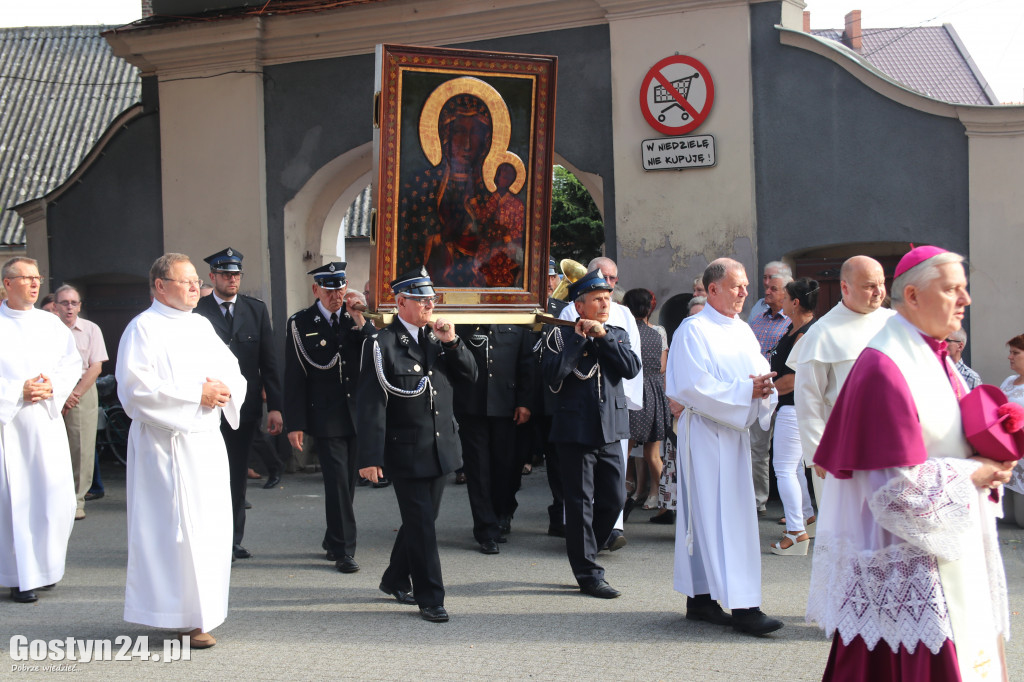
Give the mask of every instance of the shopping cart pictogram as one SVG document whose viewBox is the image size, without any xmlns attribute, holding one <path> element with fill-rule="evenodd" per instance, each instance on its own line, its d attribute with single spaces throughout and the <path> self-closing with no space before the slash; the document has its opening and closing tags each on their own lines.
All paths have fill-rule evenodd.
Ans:
<svg viewBox="0 0 1024 682">
<path fill-rule="evenodd" d="M 690 117 L 689 113 L 681 106 L 674 96 L 663 85 L 656 85 L 654 92 L 654 103 L 658 104 L 671 103 L 661 110 L 658 116 L 658 121 L 663 123 L 666 119 L 666 113 L 672 109 L 677 108 L 681 110 L 681 117 L 682 121 L 687 121 Z M 700 77 L 699 72 L 692 75 L 672 81 L 670 84 L 682 98 L 687 99 L 692 80 Z"/>
</svg>

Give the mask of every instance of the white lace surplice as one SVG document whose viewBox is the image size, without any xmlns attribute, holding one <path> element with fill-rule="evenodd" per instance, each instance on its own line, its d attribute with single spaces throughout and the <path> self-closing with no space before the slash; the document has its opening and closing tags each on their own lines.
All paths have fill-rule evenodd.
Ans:
<svg viewBox="0 0 1024 682">
<path fill-rule="evenodd" d="M 995 523 L 999 508 L 989 497 L 989 490 L 976 488 L 970 478 L 978 466 L 963 435 L 957 395 L 967 391 L 946 357 L 939 361 L 932 343 L 900 316 L 894 316 L 868 345 L 843 388 L 816 456 L 830 471 L 848 474 L 850 478 L 827 477 L 821 503 L 807 614 L 808 622 L 817 622 L 829 636 L 838 635 L 845 646 L 859 635 L 872 652 L 883 639 L 890 650 L 914 653 L 921 644 L 935 655 L 948 640 L 954 642 L 961 679 L 1001 679 L 1004 660 L 997 636 L 1010 636 L 1006 588 Z M 884 458 L 904 466 L 871 468 Z M 884 390 L 887 400 L 872 400 L 872 389 Z M 923 449 L 923 462 L 914 452 Z"/>
<path fill-rule="evenodd" d="M 815 541 L 816 564 L 830 569 L 813 571 L 806 619 L 819 623 L 830 636 L 837 630 L 846 645 L 858 634 L 872 650 L 881 638 L 895 651 L 901 645 L 912 654 L 920 642 L 936 654 L 947 639 L 955 639 L 939 571 L 939 561 L 956 561 L 977 550 L 987 569 L 972 579 L 987 582 L 985 597 L 991 600 L 995 630 L 1008 637 L 1009 628 L 1004 575 L 992 518 L 984 522 L 977 516 L 992 506 L 969 479 L 978 462 L 952 458 L 935 458 L 919 466 L 854 473 L 852 480 L 827 479 L 821 515 L 833 518 L 833 532 L 824 530 Z M 856 508 L 863 510 L 858 518 L 847 513 Z M 979 537 L 975 530 L 980 526 L 986 528 Z"/>
</svg>

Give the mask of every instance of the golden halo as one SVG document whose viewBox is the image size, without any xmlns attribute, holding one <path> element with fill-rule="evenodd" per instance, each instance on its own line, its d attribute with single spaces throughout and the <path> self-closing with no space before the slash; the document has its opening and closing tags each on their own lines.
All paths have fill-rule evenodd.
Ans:
<svg viewBox="0 0 1024 682">
<path fill-rule="evenodd" d="M 429 162 L 435 166 L 441 162 L 442 154 L 438 124 L 441 109 L 451 98 L 461 94 L 468 94 L 478 97 L 489 109 L 492 120 L 492 142 L 482 166 L 483 178 L 486 188 L 493 194 L 497 189 L 494 179 L 498 165 L 509 162 L 516 170 L 516 178 L 509 189 L 514 195 L 519 193 L 526 181 L 526 168 L 521 158 L 508 150 L 511 132 L 510 116 L 507 108 L 499 92 L 487 83 L 477 78 L 465 76 L 452 79 L 438 86 L 428 97 L 423 107 L 419 121 L 420 144 Z"/>
</svg>

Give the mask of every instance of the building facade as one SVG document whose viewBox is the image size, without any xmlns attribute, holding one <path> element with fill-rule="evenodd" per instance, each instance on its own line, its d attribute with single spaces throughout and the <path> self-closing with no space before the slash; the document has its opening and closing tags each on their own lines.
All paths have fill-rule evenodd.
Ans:
<svg viewBox="0 0 1024 682">
<path fill-rule="evenodd" d="M 230 244 L 246 254 L 245 290 L 269 303 L 277 326 L 310 300 L 308 270 L 336 257 L 338 229 L 349 207 L 370 182 L 372 169 L 373 50 L 378 43 L 450 46 L 559 56 L 555 142 L 556 162 L 571 170 L 589 190 L 605 217 L 607 253 L 618 261 L 624 287 L 650 287 L 661 300 L 686 290 L 711 259 L 731 255 L 756 273 L 764 262 L 784 257 L 816 276 L 835 276 L 831 264 L 854 252 L 892 258 L 914 243 L 934 243 L 970 256 L 974 365 L 992 383 L 1004 377 L 1003 342 L 1019 332 L 1024 304 L 1004 295 L 1020 283 L 1008 248 L 1024 229 L 1024 194 L 1017 189 L 1024 165 L 1024 108 L 950 104 L 910 91 L 833 41 L 805 32 L 800 0 L 514 0 L 498 4 L 476 0 L 382 0 L 329 9 L 268 15 L 242 11 L 217 20 L 144 22 L 105 33 L 115 53 L 142 71 L 143 102 L 107 141 L 100 156 L 70 185 L 20 207 L 29 234 L 28 253 L 44 260 L 55 283 L 74 278 L 90 263 L 117 262 L 117 277 L 140 278 L 159 253 L 179 250 L 198 258 Z M 715 136 L 716 165 L 680 171 L 644 171 L 640 144 L 663 136 L 648 124 L 638 103 L 641 84 L 652 65 L 676 53 L 700 59 L 714 79 L 715 104 L 696 133 Z M 362 287 L 361 247 L 347 251 L 354 287 Z M 90 239 L 78 239 L 86 217 Z"/>
</svg>

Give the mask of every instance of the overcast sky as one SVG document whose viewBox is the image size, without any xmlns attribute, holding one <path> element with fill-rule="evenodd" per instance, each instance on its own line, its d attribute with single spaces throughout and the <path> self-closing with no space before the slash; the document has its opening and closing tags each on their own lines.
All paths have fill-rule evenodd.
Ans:
<svg viewBox="0 0 1024 682">
<path fill-rule="evenodd" d="M 811 29 L 843 28 L 845 14 L 857 8 L 862 11 L 862 29 L 903 27 L 930 25 L 952 24 L 963 43 L 1001 102 L 1024 102 L 1024 0 L 805 0 L 811 19 Z"/>
<path fill-rule="evenodd" d="M 805 0 L 813 29 L 844 27 L 844 15 L 853 8 L 862 10 L 862 25 L 863 29 L 902 27 L 951 23 L 1000 100 L 1004 102 L 1024 102 L 1024 0 Z M 140 0 L 0 0 L 0 26 L 99 24 L 124 24 L 140 18 Z"/>
</svg>

